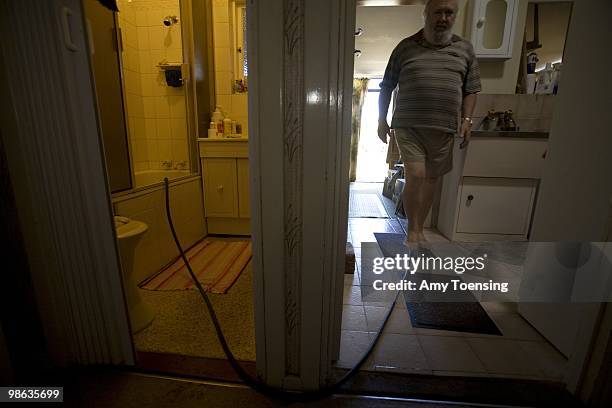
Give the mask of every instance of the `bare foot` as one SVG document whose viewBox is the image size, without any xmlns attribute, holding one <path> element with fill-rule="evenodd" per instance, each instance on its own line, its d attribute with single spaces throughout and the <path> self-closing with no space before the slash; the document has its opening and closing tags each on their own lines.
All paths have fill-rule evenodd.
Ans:
<svg viewBox="0 0 612 408">
<path fill-rule="evenodd" d="M 428 249 L 431 247 L 429 247 L 429 243 L 428 241 L 423 233 L 424 232 L 419 232 L 419 243 L 420 247 Z"/>
<path fill-rule="evenodd" d="M 419 245 L 420 239 L 419 234 L 415 232 L 409 232 L 406 237 L 406 238 L 403 243 L 407 248 L 412 249 L 417 249 Z"/>
</svg>

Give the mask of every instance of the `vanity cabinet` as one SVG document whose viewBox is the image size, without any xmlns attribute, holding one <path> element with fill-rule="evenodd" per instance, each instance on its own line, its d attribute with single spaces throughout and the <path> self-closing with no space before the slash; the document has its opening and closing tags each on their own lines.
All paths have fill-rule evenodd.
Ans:
<svg viewBox="0 0 612 408">
<path fill-rule="evenodd" d="M 518 0 L 470 0 L 469 23 L 469 38 L 473 45 L 476 56 L 480 59 L 508 59 L 512 57 L 514 38 L 516 34 L 519 4 Z"/>
<path fill-rule="evenodd" d="M 248 146 L 248 139 L 199 139 L 199 152 L 202 171 L 202 181 L 203 185 L 205 214 L 209 233 L 216 234 L 241 235 L 250 235 L 249 179 Z"/>
<path fill-rule="evenodd" d="M 543 138 L 536 139 L 515 137 L 473 137 L 466 149 L 459 149 L 459 140 L 455 141 L 453 170 L 444 177 L 437 224 L 438 230 L 450 240 L 463 241 L 527 240 L 539 182 L 544 164 L 547 139 Z"/>
</svg>

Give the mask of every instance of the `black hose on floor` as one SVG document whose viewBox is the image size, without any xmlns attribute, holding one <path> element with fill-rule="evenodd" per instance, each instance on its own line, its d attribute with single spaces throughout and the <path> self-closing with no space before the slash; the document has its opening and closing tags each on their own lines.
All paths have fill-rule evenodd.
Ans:
<svg viewBox="0 0 612 408">
<path fill-rule="evenodd" d="M 296 392 L 270 386 L 251 376 L 245 371 L 236 359 L 228 345 L 212 304 L 205 291 L 195 275 L 178 239 L 173 223 L 171 213 L 169 199 L 169 182 L 167 177 L 164 178 L 165 190 L 165 204 L 167 219 L 174 241 L 191 277 L 206 305 L 209 314 L 215 328 L 217 337 L 230 364 L 235 372 L 244 383 L 256 391 L 268 396 L 292 401 L 301 402 L 318 400 L 330 396 L 355 375 L 371 353 L 379 338 L 395 306 L 399 293 L 397 292 L 391 306 L 387 312 L 380 328 L 365 354 L 361 358 L 354 367 L 349 370 L 346 374 L 335 383 L 324 387 L 316 391 Z"/>
</svg>

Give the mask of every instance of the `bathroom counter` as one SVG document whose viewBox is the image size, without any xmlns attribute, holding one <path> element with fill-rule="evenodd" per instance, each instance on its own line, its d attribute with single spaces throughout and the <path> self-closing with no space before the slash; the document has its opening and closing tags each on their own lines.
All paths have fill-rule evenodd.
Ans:
<svg viewBox="0 0 612 408">
<path fill-rule="evenodd" d="M 248 137 L 243 137 L 239 138 L 197 138 L 198 143 L 199 142 L 243 142 L 248 141 Z"/>
</svg>

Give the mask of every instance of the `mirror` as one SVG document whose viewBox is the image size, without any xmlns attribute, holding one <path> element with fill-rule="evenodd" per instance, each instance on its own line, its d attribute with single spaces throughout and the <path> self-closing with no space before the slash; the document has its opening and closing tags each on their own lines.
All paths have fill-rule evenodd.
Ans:
<svg viewBox="0 0 612 408">
<path fill-rule="evenodd" d="M 530 2 L 528 5 L 520 70 L 517 85 L 517 93 L 556 94 L 559 87 L 566 41 L 571 15 L 573 2 Z"/>
<path fill-rule="evenodd" d="M 530 2 L 528 6 L 525 33 L 526 49 L 527 55 L 534 53 L 538 56 L 535 68 L 536 72 L 545 68 L 547 63 L 554 64 L 562 62 L 572 9 L 572 2 L 548 2 L 544 3 Z"/>
<path fill-rule="evenodd" d="M 230 38 L 232 42 L 233 85 L 232 90 L 233 93 L 245 93 L 248 89 L 248 61 L 247 46 L 246 23 L 246 7 L 245 0 L 235 0 L 230 2 Z"/>
</svg>

